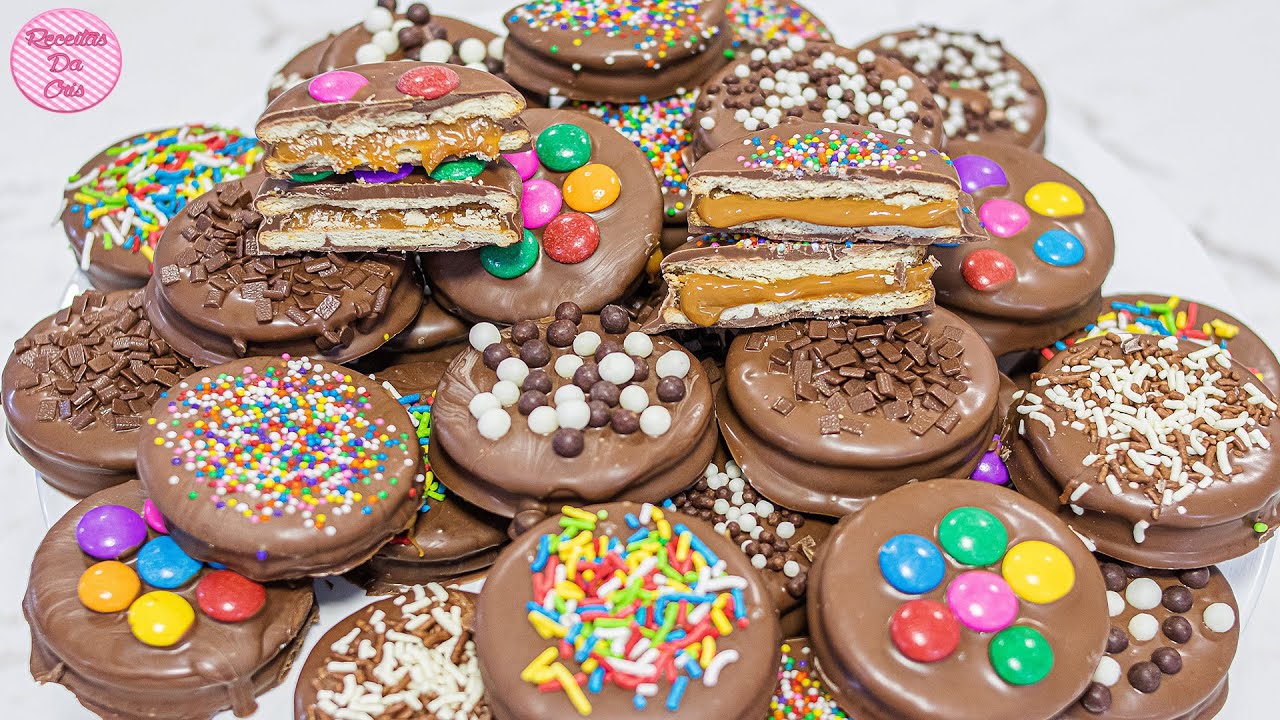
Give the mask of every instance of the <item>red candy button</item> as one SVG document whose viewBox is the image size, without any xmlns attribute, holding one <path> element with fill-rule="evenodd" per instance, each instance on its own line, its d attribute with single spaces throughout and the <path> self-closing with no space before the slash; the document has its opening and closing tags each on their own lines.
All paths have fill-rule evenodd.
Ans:
<svg viewBox="0 0 1280 720">
<path fill-rule="evenodd" d="M 543 238 L 543 248 L 552 259 L 563 264 L 574 264 L 582 262 L 592 256 L 599 245 L 600 235 L 596 222 L 586 214 L 575 212 L 560 214 L 545 227 Z"/>
<path fill-rule="evenodd" d="M 980 249 L 968 255 L 962 262 L 962 276 L 969 285 L 980 292 L 994 290 L 1016 278 L 1016 270 L 1011 259 L 999 251 L 991 249 Z"/>
<path fill-rule="evenodd" d="M 444 66 L 425 66 L 413 68 L 401 75 L 397 82 L 396 88 L 404 94 L 430 100 L 444 96 L 459 86 L 460 79 L 456 71 Z"/>
<path fill-rule="evenodd" d="M 201 579 L 196 588 L 196 597 L 201 610 L 212 619 L 225 622 L 240 622 L 250 619 L 260 611 L 266 600 L 266 592 L 264 586 L 229 570 L 215 570 Z"/>
<path fill-rule="evenodd" d="M 912 600 L 900 606 L 891 619 L 890 634 L 892 642 L 903 655 L 914 661 L 929 663 L 946 658 L 957 648 L 960 637 L 960 627 L 950 609 L 940 602 L 928 600 Z"/>
</svg>

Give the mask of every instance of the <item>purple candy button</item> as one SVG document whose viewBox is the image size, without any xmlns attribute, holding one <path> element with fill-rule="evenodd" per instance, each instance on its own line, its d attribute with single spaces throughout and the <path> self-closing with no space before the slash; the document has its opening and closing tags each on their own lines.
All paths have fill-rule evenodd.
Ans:
<svg viewBox="0 0 1280 720">
<path fill-rule="evenodd" d="M 503 157 L 511 163 L 517 170 L 522 180 L 527 181 L 535 175 L 539 168 L 539 161 L 534 150 L 532 149 L 526 151 L 514 153 L 504 153 Z"/>
<path fill-rule="evenodd" d="M 341 70 L 335 70 L 324 73 L 313 78 L 308 84 L 308 91 L 312 98 L 320 102 L 328 103 L 335 102 L 343 102 L 349 100 L 363 87 L 369 83 L 368 79 L 356 72 Z"/>
<path fill-rule="evenodd" d="M 156 532 L 163 534 L 167 534 L 167 528 L 163 517 L 154 504 L 150 499 L 144 500 L 143 517 L 149 527 Z"/>
<path fill-rule="evenodd" d="M 77 542 L 85 553 L 100 560 L 110 560 L 118 558 L 134 551 L 147 540 L 147 527 L 142 517 L 135 511 L 128 507 L 120 505 L 103 505 L 90 510 L 83 515 L 77 524 L 76 531 Z"/>
<path fill-rule="evenodd" d="M 556 217 L 562 206 L 562 196 L 560 188 L 550 181 L 543 179 L 536 179 L 524 183 L 520 207 L 523 215 L 524 228 L 533 229 L 544 227 Z"/>
<path fill-rule="evenodd" d="M 996 451 L 987 451 L 981 458 L 979 464 L 971 475 L 971 479 L 992 484 L 1003 485 L 1009 483 L 1009 475 L 1007 467 Z"/>
<path fill-rule="evenodd" d="M 999 164 L 989 158 L 979 155 L 964 155 L 953 159 L 953 163 L 961 181 L 963 190 L 969 193 L 973 193 L 982 188 L 993 186 L 1008 186 L 1007 176 Z"/>
<path fill-rule="evenodd" d="M 410 175 L 414 166 L 408 163 L 401 165 L 396 171 L 376 170 L 355 170 L 354 175 L 358 181 L 371 184 L 378 184 L 394 182 L 404 179 Z"/>
<path fill-rule="evenodd" d="M 1006 581 L 1000 576 L 988 571 L 970 571 L 958 575 L 949 585 L 946 595 L 947 604 L 959 620 L 968 628 L 977 632 L 996 632 L 1010 626 L 1017 618 L 1019 606 L 1018 599 Z"/>
</svg>

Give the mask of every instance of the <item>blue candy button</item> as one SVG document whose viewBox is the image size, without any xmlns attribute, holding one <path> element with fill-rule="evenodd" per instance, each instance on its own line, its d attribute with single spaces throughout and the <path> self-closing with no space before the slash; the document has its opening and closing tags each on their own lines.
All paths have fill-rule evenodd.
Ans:
<svg viewBox="0 0 1280 720">
<path fill-rule="evenodd" d="M 879 550 L 879 567 L 886 581 L 898 591 L 908 594 L 920 594 L 929 592 L 940 584 L 945 575 L 945 562 L 940 551 L 930 540 L 915 534 L 902 534 L 889 539 Z"/>
<path fill-rule="evenodd" d="M 1033 250 L 1037 257 L 1048 264 L 1061 267 L 1074 266 L 1083 260 L 1085 253 L 1082 243 L 1074 234 L 1062 229 L 1052 229 L 1043 233 L 1034 241 Z"/>
<path fill-rule="evenodd" d="M 161 536 L 151 540 L 138 552 L 136 569 L 142 580 L 153 587 L 163 589 L 172 589 L 180 587 L 194 577 L 201 568 L 201 563 L 191 558 L 168 536 Z"/>
</svg>

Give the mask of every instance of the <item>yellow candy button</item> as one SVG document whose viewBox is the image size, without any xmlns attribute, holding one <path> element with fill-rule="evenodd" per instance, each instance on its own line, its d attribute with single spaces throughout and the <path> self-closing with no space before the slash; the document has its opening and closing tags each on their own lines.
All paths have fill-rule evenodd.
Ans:
<svg viewBox="0 0 1280 720">
<path fill-rule="evenodd" d="M 142 585 L 135 571 L 119 561 L 102 561 L 86 569 L 79 580 L 78 595 L 82 603 L 91 610 L 102 613 L 117 612 L 127 609 L 137 596 Z"/>
<path fill-rule="evenodd" d="M 1084 212 L 1084 203 L 1082 198 L 1076 190 L 1062 183 L 1049 181 L 1036 184 L 1026 192 L 1024 200 L 1026 205 L 1035 212 L 1041 215 L 1051 217 L 1061 217 L 1077 215 Z"/>
<path fill-rule="evenodd" d="M 188 601 L 175 593 L 164 591 L 151 591 L 137 598 L 129 608 L 128 619 L 133 634 L 143 643 L 157 647 L 168 647 L 180 641 L 193 624 L 195 617 L 194 610 Z"/>
<path fill-rule="evenodd" d="M 590 163 L 577 168 L 567 177 L 562 187 L 563 198 L 571 209 L 581 212 L 596 212 L 611 206 L 620 195 L 620 181 L 616 172 L 609 166 L 597 163 Z"/>
<path fill-rule="evenodd" d="M 1011 548 L 1005 556 L 1002 565 L 1002 575 L 1016 595 L 1029 602 L 1040 604 L 1051 603 L 1063 597 L 1072 589 L 1075 579 L 1075 572 L 1072 562 L 1064 552 L 1056 546 L 1042 541 L 1024 541 Z"/>
</svg>

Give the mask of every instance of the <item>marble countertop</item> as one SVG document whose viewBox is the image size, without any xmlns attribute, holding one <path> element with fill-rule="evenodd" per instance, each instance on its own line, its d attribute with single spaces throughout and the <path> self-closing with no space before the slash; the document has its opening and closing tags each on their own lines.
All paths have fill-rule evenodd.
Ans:
<svg viewBox="0 0 1280 720">
<path fill-rule="evenodd" d="M 1228 283 L 1238 302 L 1230 309 L 1280 347 L 1280 266 L 1252 224 L 1280 186 L 1265 168 L 1280 166 L 1280 147 L 1251 141 L 1242 118 L 1265 118 L 1280 105 L 1261 69 L 1280 67 L 1280 47 L 1270 35 L 1280 16 L 1280 5 L 1246 0 L 1129 0 L 1123 3 L 981 0 L 960 3 L 925 0 L 854 4 L 838 0 L 812 0 L 807 4 L 830 22 L 839 40 L 852 44 L 877 33 L 918 22 L 981 30 L 998 36 L 1038 74 L 1049 95 L 1051 113 L 1083 131 L 1123 163 L 1123 177 L 1142 183 L 1132 191 L 1153 195 L 1163 217 L 1152 219 L 1152 229 L 1175 222 L 1191 229 L 1208 251 L 1212 266 L 1193 268 L 1213 288 Z M 55 221 L 64 177 L 107 142 L 142 129 L 189 121 L 218 121 L 252 127 L 270 75 L 302 45 L 360 18 L 370 3 L 365 0 L 223 0 L 209 5 L 149 0 L 81 0 L 74 4 L 100 15 L 122 39 L 125 72 L 108 100 L 88 112 L 58 116 L 27 103 L 8 79 L 0 79 L 0 129 L 9 140 L 0 185 L 0 209 L 12 271 L 0 288 L 0 342 L 5 347 L 60 301 L 73 261 Z M 37 690 L 26 671 L 30 639 L 19 608 L 30 557 L 44 529 L 29 468 L 5 446 L 0 457 L 9 495 L 0 510 L 0 572 L 11 579 L 0 587 L 0 687 L 7 689 L 5 705 L 16 718 L 45 711 L 52 688 Z M 1261 717 L 1273 709 L 1269 685 L 1280 662 L 1280 650 L 1266 639 L 1280 634 L 1280 581 L 1273 577 L 1245 634 L 1232 674 L 1231 697 L 1223 718 Z M 514 0 L 435 0 L 432 11 L 462 16 L 492 28 Z M 9 41 L 26 19 L 59 4 L 12 0 L 0 4 L 0 40 Z M 1154 257 L 1146 289 L 1195 292 L 1197 288 L 1166 288 L 1159 269 L 1183 258 Z M 1229 37 L 1230 61 L 1212 61 L 1204 48 Z M 1219 160 L 1227 148 L 1251 161 L 1246 165 Z M 1221 129 L 1204 129 L 1205 119 L 1222 122 Z M 1236 113 L 1258 102 L 1263 106 L 1237 118 Z"/>
</svg>

